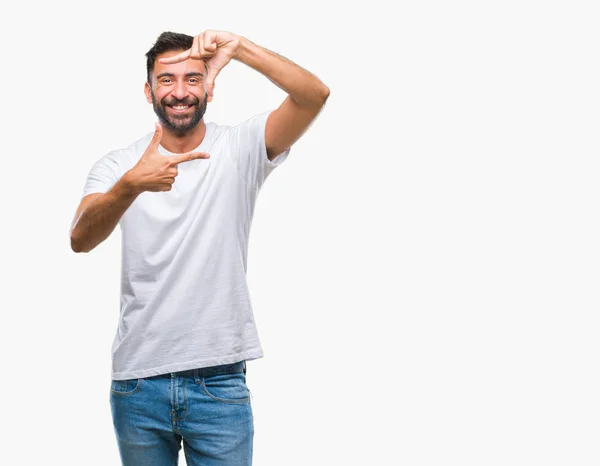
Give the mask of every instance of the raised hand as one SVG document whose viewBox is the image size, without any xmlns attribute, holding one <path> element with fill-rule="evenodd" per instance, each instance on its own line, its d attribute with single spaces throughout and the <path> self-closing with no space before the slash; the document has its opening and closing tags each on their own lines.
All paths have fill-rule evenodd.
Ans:
<svg viewBox="0 0 600 466">
<path fill-rule="evenodd" d="M 181 163 L 198 159 L 205 159 L 210 157 L 209 153 L 199 152 L 191 152 L 170 156 L 161 155 L 157 150 L 162 138 L 162 126 L 156 122 L 156 130 L 152 139 L 149 145 L 135 166 L 130 170 L 126 174 L 131 187 L 137 192 L 151 191 L 155 192 L 162 191 L 170 191 L 178 173 L 177 165 Z"/>
<path fill-rule="evenodd" d="M 205 80 L 208 101 L 211 102 L 214 94 L 215 80 L 220 72 L 230 61 L 236 54 L 240 45 L 240 36 L 224 31 L 207 30 L 194 38 L 193 47 L 181 53 L 168 58 L 161 58 L 159 62 L 165 64 L 170 64 L 179 62 L 189 59 L 193 59 L 204 60 L 208 69 L 208 75 Z"/>
</svg>

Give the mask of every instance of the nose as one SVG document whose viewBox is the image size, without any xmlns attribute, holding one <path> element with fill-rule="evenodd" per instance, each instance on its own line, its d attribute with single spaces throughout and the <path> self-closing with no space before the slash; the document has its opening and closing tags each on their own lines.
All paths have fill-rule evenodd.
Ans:
<svg viewBox="0 0 600 466">
<path fill-rule="evenodd" d="M 174 88 L 171 93 L 176 99 L 181 100 L 182 100 L 187 96 L 188 92 L 186 84 L 183 80 L 178 80 L 175 84 Z"/>
</svg>

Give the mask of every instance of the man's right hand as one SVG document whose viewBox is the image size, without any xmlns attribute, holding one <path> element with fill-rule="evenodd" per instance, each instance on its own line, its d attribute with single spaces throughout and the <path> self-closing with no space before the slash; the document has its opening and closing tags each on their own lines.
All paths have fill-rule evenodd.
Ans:
<svg viewBox="0 0 600 466">
<path fill-rule="evenodd" d="M 156 131 L 147 149 L 134 167 L 126 173 L 128 182 L 132 189 L 137 192 L 151 191 L 155 192 L 164 191 L 170 191 L 178 173 L 177 165 L 180 163 L 197 159 L 205 159 L 210 157 L 209 153 L 197 152 L 189 152 L 172 156 L 166 156 L 159 153 L 158 148 L 162 138 L 162 127 L 160 123 L 156 123 Z"/>
</svg>

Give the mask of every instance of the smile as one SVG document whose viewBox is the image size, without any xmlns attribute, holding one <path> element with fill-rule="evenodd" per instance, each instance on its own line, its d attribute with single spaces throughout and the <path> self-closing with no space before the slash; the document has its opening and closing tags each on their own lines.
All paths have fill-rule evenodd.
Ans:
<svg viewBox="0 0 600 466">
<path fill-rule="evenodd" d="M 192 106 L 184 105 L 178 105 L 174 106 L 169 106 L 172 110 L 178 113 L 182 113 L 188 110 Z"/>
</svg>

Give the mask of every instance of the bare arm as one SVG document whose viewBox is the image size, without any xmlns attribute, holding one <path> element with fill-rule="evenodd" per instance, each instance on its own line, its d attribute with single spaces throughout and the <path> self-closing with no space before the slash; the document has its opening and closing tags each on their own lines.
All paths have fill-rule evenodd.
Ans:
<svg viewBox="0 0 600 466">
<path fill-rule="evenodd" d="M 232 59 L 236 59 L 264 75 L 288 95 L 279 108 L 271 112 L 266 122 L 265 141 L 268 159 L 272 160 L 283 151 L 293 145 L 306 131 L 324 106 L 330 94 L 329 88 L 312 73 L 280 55 L 256 44 L 244 37 L 225 31 L 208 30 L 195 37 L 192 48 L 168 58 L 160 58 L 160 62 L 166 64 L 179 62 L 189 58 L 204 60 L 208 70 L 205 82 L 209 103 L 214 93 L 215 80 L 221 70 Z"/>
<path fill-rule="evenodd" d="M 289 94 L 290 98 L 298 105 L 305 108 L 315 108 L 320 109 L 328 98 L 330 92 L 328 87 L 318 78 L 310 72 L 284 57 L 256 44 L 241 35 L 239 41 L 239 47 L 234 58 L 261 73 L 281 89 Z"/>
<path fill-rule="evenodd" d="M 76 252 L 89 252 L 108 237 L 112 232 L 121 218 L 140 193 L 147 191 L 155 192 L 170 191 L 178 173 L 178 164 L 198 159 L 205 159 L 210 157 L 208 153 L 198 152 L 187 152 L 183 154 L 171 156 L 163 156 L 159 154 L 158 149 L 162 136 L 162 126 L 157 123 L 155 133 L 147 149 L 133 168 L 128 171 L 105 193 L 95 193 L 85 196 L 78 207 L 70 232 L 72 250 Z"/>
<path fill-rule="evenodd" d="M 266 126 L 265 135 L 268 158 L 271 160 L 293 144 L 304 134 L 323 107 L 330 93 L 329 88 L 324 84 L 313 74 L 287 59 L 250 41 L 242 36 L 235 58 L 264 75 L 277 86 L 289 94 L 280 107 L 269 114 Z"/>
<path fill-rule="evenodd" d="M 95 193 L 84 197 L 75 215 L 70 234 L 72 251 L 77 252 L 89 252 L 106 239 L 113 231 L 122 216 L 140 193 L 133 189 L 125 175 L 106 193 Z"/>
</svg>

